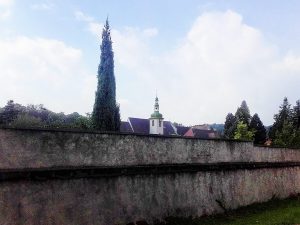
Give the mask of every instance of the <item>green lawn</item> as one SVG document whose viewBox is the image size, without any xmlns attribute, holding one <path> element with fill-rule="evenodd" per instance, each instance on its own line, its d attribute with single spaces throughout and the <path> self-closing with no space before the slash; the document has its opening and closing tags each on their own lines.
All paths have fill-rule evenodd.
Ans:
<svg viewBox="0 0 300 225">
<path fill-rule="evenodd" d="M 210 217 L 194 219 L 188 218 L 168 218 L 165 223 L 161 223 L 158 225 L 224 225 L 291 225 L 300 224 L 300 197 L 296 198 L 281 200 L 272 200 L 266 203 L 259 204 L 255 204 L 250 206 L 241 208 L 237 210 L 231 211 L 226 214 L 222 215 L 210 216 Z"/>
</svg>

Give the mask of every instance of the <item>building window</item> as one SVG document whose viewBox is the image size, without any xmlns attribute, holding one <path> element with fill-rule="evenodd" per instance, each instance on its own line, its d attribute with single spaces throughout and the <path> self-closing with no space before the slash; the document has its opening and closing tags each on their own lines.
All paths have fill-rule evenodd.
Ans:
<svg viewBox="0 0 300 225">
<path fill-rule="evenodd" d="M 152 120 L 152 126 L 154 126 L 154 120 Z"/>
<path fill-rule="evenodd" d="M 161 127 L 161 120 L 159 120 L 159 127 Z"/>
</svg>

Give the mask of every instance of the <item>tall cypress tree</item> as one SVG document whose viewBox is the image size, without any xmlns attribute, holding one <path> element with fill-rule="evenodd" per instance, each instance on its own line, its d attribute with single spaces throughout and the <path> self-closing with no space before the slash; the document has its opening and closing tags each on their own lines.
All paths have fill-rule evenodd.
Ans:
<svg viewBox="0 0 300 225">
<path fill-rule="evenodd" d="M 116 103 L 116 86 L 114 72 L 114 54 L 112 48 L 112 42 L 110 33 L 110 29 L 108 20 L 106 20 L 106 23 L 103 29 L 102 36 L 102 42 L 100 48 L 101 51 L 100 62 L 98 69 L 98 74 L 97 76 L 98 80 L 97 89 L 95 97 L 95 101 L 92 116 L 93 125 L 95 129 L 103 131 L 118 131 L 120 127 L 120 120 L 119 107 Z"/>
<path fill-rule="evenodd" d="M 264 126 L 257 113 L 255 113 L 252 118 L 250 124 L 249 128 L 254 131 L 254 143 L 257 144 L 264 144 L 266 140 L 266 130 Z"/>
</svg>

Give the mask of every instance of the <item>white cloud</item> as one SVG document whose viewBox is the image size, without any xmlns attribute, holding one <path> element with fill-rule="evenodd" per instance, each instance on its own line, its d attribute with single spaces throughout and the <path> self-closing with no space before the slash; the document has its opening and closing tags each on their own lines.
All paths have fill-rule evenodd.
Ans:
<svg viewBox="0 0 300 225">
<path fill-rule="evenodd" d="M 88 100 L 84 99 L 84 82 L 90 77 L 83 65 L 82 54 L 80 50 L 68 46 L 63 42 L 55 40 L 40 38 L 30 38 L 22 36 L 16 38 L 0 40 L 0 67 L 1 69 L 0 78 L 3 83 L 1 87 L 1 105 L 4 106 L 7 100 L 12 99 L 19 103 L 26 104 L 33 103 L 35 104 L 42 103 L 51 110 L 70 112 L 77 111 L 83 113 L 91 104 Z M 80 105 L 77 104 L 80 100 Z"/>
<path fill-rule="evenodd" d="M 98 39 L 100 39 L 102 30 L 103 28 L 103 24 L 95 22 L 89 22 L 88 25 L 88 30 L 92 33 L 97 36 Z"/>
<path fill-rule="evenodd" d="M 283 59 L 280 63 L 273 65 L 276 67 L 274 68 L 283 72 L 289 73 L 293 73 L 295 75 L 300 76 L 298 75 L 300 72 L 300 57 L 291 52 L 289 52 Z"/>
<path fill-rule="evenodd" d="M 3 20 L 7 20 L 11 15 L 12 14 L 10 9 L 6 9 L 2 11 L 0 11 L 0 21 Z"/>
<path fill-rule="evenodd" d="M 143 34 L 147 37 L 154 37 L 158 35 L 158 29 L 156 28 L 148 28 L 143 30 Z"/>
<path fill-rule="evenodd" d="M 244 23 L 240 15 L 232 11 L 222 12 L 206 13 L 200 16 L 193 25 L 182 44 L 170 58 L 181 73 L 182 84 L 185 94 L 191 96 L 191 103 L 182 105 L 189 111 L 195 112 L 191 117 L 195 121 L 222 122 L 227 112 L 235 112 L 236 108 L 243 99 L 247 100 L 252 113 L 257 112 L 267 124 L 271 123 L 274 114 L 277 110 L 282 99 L 286 94 L 292 101 L 300 97 L 297 93 L 297 88 L 292 83 L 300 83 L 300 77 L 290 70 L 300 66 L 299 58 L 279 55 L 276 47 L 267 42 L 260 31 Z M 285 69 L 276 69 L 277 65 L 284 63 Z M 174 89 L 174 96 L 178 99 L 184 99 L 180 96 L 176 96 L 176 92 Z M 168 113 L 172 114 L 175 107 Z"/>
<path fill-rule="evenodd" d="M 247 102 L 252 113 L 257 112 L 266 124 L 272 124 L 273 115 L 277 110 L 284 96 L 288 96 L 292 103 L 300 97 L 298 93 L 300 80 L 300 57 L 296 54 L 280 55 L 276 45 L 268 43 L 261 31 L 244 23 L 242 16 L 230 10 L 225 12 L 211 12 L 205 13 L 198 17 L 178 46 L 172 50 L 160 55 L 151 53 L 151 43 L 145 39 L 144 31 L 136 28 L 127 28 L 123 30 L 112 30 L 112 36 L 117 67 L 121 71 L 126 71 L 127 77 L 135 88 L 130 90 L 137 95 L 122 91 L 121 96 L 136 104 L 129 105 L 131 108 L 120 106 L 124 119 L 128 116 L 142 116 L 146 117 L 151 113 L 153 97 L 157 89 L 161 102 L 161 110 L 166 118 L 187 124 L 194 124 L 208 122 L 224 122 L 226 114 L 230 112 L 234 112 L 244 98 Z"/>
<path fill-rule="evenodd" d="M 45 2 L 43 3 L 33 4 L 31 5 L 31 9 L 36 10 L 47 10 L 45 11 L 53 9 L 54 5 L 51 3 Z"/>
<path fill-rule="evenodd" d="M 7 7 L 13 5 L 14 1 L 15 0 L 0 0 L 0 7 Z"/>
<path fill-rule="evenodd" d="M 150 55 L 149 50 L 146 39 L 143 35 L 143 31 L 127 27 L 121 31 L 114 29 L 112 31 L 112 37 L 113 39 L 116 62 L 123 66 L 134 69 L 138 69 L 138 68 L 142 69 L 145 65 L 148 65 L 149 60 L 151 60 L 148 56 Z"/>
<path fill-rule="evenodd" d="M 137 28 L 129 27 L 124 27 L 122 30 L 114 29 L 111 30 L 113 42 L 113 46 L 115 53 L 116 62 L 127 67 L 134 68 L 138 65 L 144 64 L 144 62 L 150 60 L 145 58 L 145 54 L 148 50 L 147 39 L 155 36 L 158 34 L 158 30 L 155 28 L 147 28 L 143 30 Z M 87 15 L 80 11 L 76 11 L 75 14 L 76 19 L 87 23 L 87 30 L 94 35 L 97 39 L 101 39 L 101 36 L 104 24 L 97 22 L 94 18 Z"/>
<path fill-rule="evenodd" d="M 87 30 L 97 37 L 98 38 L 102 37 L 101 36 L 101 33 L 103 28 L 103 24 L 98 22 L 96 22 L 94 18 L 88 15 L 87 15 L 81 11 L 77 10 L 79 11 L 75 11 L 74 16 L 75 14 L 75 18 L 79 21 L 86 22 L 87 24 Z"/>
<path fill-rule="evenodd" d="M 183 123 L 189 125 L 207 122 L 224 122 L 227 112 L 234 112 L 244 98 L 247 102 L 252 113 L 258 112 L 265 124 L 270 124 L 284 96 L 288 96 L 292 104 L 299 97 L 300 69 L 300 54 L 296 52 L 290 52 L 281 55 L 278 47 L 268 42 L 261 31 L 246 24 L 238 13 L 231 11 L 224 12 L 207 12 L 198 17 L 178 44 L 172 49 L 159 54 L 151 50 L 156 47 L 154 41 L 160 37 L 157 28 L 139 28 L 125 27 L 121 29 L 112 29 L 112 37 L 115 56 L 115 71 L 117 82 L 118 99 L 121 104 L 121 113 L 124 120 L 129 116 L 148 117 L 151 113 L 156 90 L 160 99 L 161 111 L 166 119 Z M 90 74 L 84 66 L 82 54 L 80 50 L 73 48 L 60 41 L 38 38 L 19 37 L 14 39 L 0 40 L 0 79 L 7 83 L 1 87 L 1 105 L 11 98 L 21 103 L 43 103 L 52 110 L 69 112 L 76 111 L 81 113 L 91 111 L 96 87 L 96 76 Z M 75 13 L 76 19 L 87 23 L 87 30 L 99 39 L 103 25 L 91 17 L 79 11 Z M 156 36 L 155 40 L 151 38 Z"/>
<path fill-rule="evenodd" d="M 12 13 L 11 8 L 13 6 L 14 2 L 14 0 L 0 0 L 0 21 L 6 20 L 10 18 Z"/>
<path fill-rule="evenodd" d="M 91 17 L 85 14 L 81 11 L 78 10 L 77 12 L 76 10 L 74 14 L 76 19 L 80 21 L 89 22 L 90 22 L 94 21 L 93 17 Z"/>
</svg>

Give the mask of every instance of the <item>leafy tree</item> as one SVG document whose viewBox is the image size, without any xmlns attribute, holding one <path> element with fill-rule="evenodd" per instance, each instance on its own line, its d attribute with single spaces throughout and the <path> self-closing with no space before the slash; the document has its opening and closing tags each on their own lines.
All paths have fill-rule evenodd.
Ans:
<svg viewBox="0 0 300 225">
<path fill-rule="evenodd" d="M 76 112 L 66 115 L 63 113 L 56 113 L 51 111 L 47 109 L 42 105 L 29 105 L 25 107 L 10 100 L 4 108 L 0 108 L 0 124 L 4 125 L 18 128 L 37 127 L 64 128 L 87 129 L 91 129 L 91 120 L 90 115 L 84 116 L 81 115 Z"/>
<path fill-rule="evenodd" d="M 114 56 L 112 48 L 112 42 L 110 33 L 110 29 L 109 24 L 107 19 L 102 34 L 101 54 L 100 58 L 100 62 L 98 70 L 98 80 L 97 89 L 95 97 L 95 101 L 92 116 L 93 125 L 95 129 L 105 131 L 118 131 L 120 127 L 120 119 L 119 108 L 116 102 L 116 88 L 114 72 Z"/>
<path fill-rule="evenodd" d="M 74 123 L 73 128 L 87 129 L 91 129 L 92 127 L 91 118 L 87 116 L 80 116 L 79 119 L 78 117 Z"/>
<path fill-rule="evenodd" d="M 274 119 L 275 121 L 273 125 L 270 130 L 269 135 L 270 138 L 273 139 L 275 138 L 276 133 L 281 132 L 283 128 L 285 121 L 291 121 L 291 114 L 292 116 L 291 106 L 288 101 L 287 97 L 285 97 L 278 113 L 274 115 Z"/>
<path fill-rule="evenodd" d="M 21 113 L 23 114 L 19 114 L 15 120 L 11 122 L 10 126 L 17 128 L 38 127 L 44 127 L 45 125 L 41 120 L 40 118 L 27 114 Z"/>
<path fill-rule="evenodd" d="M 237 110 L 235 114 L 235 116 L 238 122 L 242 122 L 248 126 L 249 126 L 249 125 L 251 118 L 249 107 L 248 108 L 247 104 L 245 100 L 243 101 L 242 101 L 241 105 Z"/>
<path fill-rule="evenodd" d="M 24 107 L 19 104 L 14 103 L 14 101 L 13 100 L 9 100 L 6 105 L 2 110 L 2 111 L 0 115 L 0 124 L 7 125 L 9 125 L 17 118 L 18 114 L 22 113 L 25 109 L 25 107 Z"/>
<path fill-rule="evenodd" d="M 242 122 L 243 121 L 239 121 L 237 125 L 237 128 L 234 134 L 234 139 L 240 140 L 251 141 L 253 140 L 254 132 L 254 131 L 249 130 L 247 124 Z"/>
<path fill-rule="evenodd" d="M 226 117 L 225 123 L 224 126 L 224 137 L 227 138 L 234 138 L 234 133 L 236 129 L 237 123 L 236 117 L 231 113 L 228 113 Z"/>
<path fill-rule="evenodd" d="M 257 113 L 255 113 L 252 118 L 250 123 L 249 128 L 254 131 L 254 143 L 257 144 L 264 144 L 266 140 L 266 130 L 264 126 Z"/>
<path fill-rule="evenodd" d="M 67 126 L 65 126 L 66 124 L 66 118 L 65 114 L 61 112 L 59 113 L 50 112 L 48 116 L 48 120 L 47 124 L 49 127 L 58 128 L 63 128 Z"/>
</svg>

